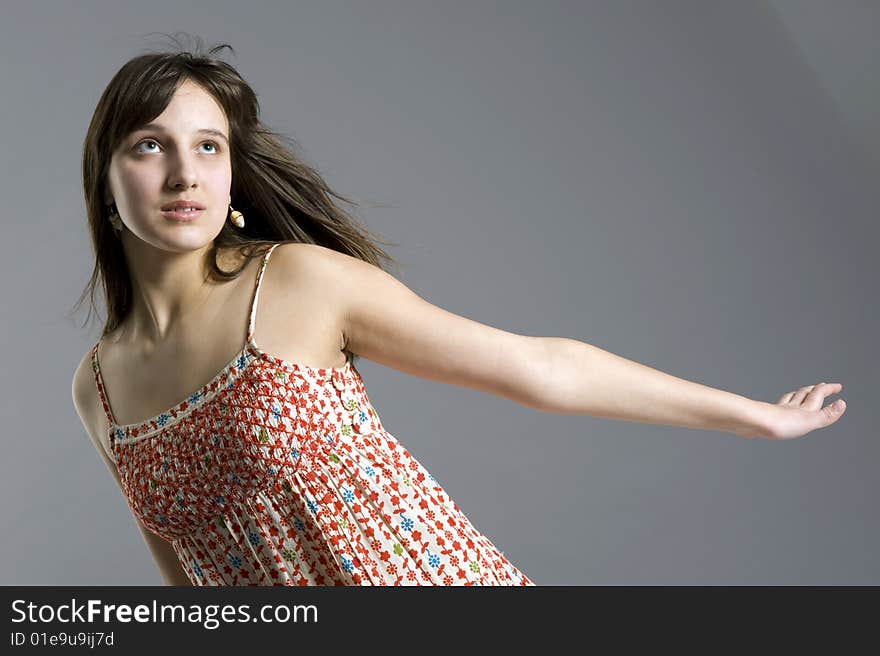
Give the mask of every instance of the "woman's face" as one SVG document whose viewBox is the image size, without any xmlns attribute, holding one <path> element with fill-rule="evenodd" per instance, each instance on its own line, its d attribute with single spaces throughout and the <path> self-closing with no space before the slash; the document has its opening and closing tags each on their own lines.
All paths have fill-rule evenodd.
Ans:
<svg viewBox="0 0 880 656">
<path fill-rule="evenodd" d="M 223 110 L 213 97 L 201 87 L 187 80 L 178 89 L 164 112 L 151 122 L 149 127 L 136 130 L 125 137 L 112 156 L 108 177 L 109 190 L 104 203 L 115 202 L 121 219 L 128 231 L 141 240 L 161 250 L 176 252 L 184 252 L 203 248 L 211 243 L 223 227 L 229 210 L 231 182 L 231 162 L 229 150 L 229 126 Z M 177 200 L 195 201 L 205 208 L 201 215 L 187 222 L 176 221 L 163 215 L 162 206 Z"/>
</svg>

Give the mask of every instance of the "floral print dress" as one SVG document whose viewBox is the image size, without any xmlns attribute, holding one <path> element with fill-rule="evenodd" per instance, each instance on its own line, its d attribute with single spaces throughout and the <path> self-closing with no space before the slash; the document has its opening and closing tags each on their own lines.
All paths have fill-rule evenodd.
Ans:
<svg viewBox="0 0 880 656">
<path fill-rule="evenodd" d="M 99 395 L 110 425 L 110 447 L 131 512 L 151 531 L 170 542 L 193 585 L 534 585 L 472 524 L 431 474 L 384 428 L 365 391 L 363 380 L 350 361 L 341 367 L 316 368 L 283 360 L 262 351 L 252 337 L 262 275 L 276 243 L 266 252 L 256 278 L 245 346 L 210 382 L 168 411 L 138 424 L 118 425 L 113 416 L 98 362 L 98 343 L 92 348 L 92 364 Z"/>
</svg>

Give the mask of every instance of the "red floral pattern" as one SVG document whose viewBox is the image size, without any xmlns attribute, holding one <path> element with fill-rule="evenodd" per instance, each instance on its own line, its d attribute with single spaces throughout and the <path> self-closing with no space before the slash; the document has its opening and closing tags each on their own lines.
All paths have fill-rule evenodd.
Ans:
<svg viewBox="0 0 880 656">
<path fill-rule="evenodd" d="M 245 348 L 206 385 L 173 408 L 141 423 L 121 426 L 115 423 L 100 372 L 97 343 L 91 353 L 97 388 L 110 425 L 110 445 L 131 512 L 149 529 L 171 543 L 193 585 L 534 585 L 469 520 L 428 471 L 383 426 L 365 391 L 363 380 L 351 362 L 336 368 L 317 368 L 290 362 L 262 352 L 253 340 L 254 322 L 263 272 L 275 245 L 266 253 L 257 276 Z"/>
</svg>

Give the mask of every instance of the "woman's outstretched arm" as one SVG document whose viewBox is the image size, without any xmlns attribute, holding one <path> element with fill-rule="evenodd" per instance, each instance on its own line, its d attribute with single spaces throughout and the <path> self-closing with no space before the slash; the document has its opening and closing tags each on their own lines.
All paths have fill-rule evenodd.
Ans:
<svg viewBox="0 0 880 656">
<path fill-rule="evenodd" d="M 788 439 L 834 423 L 844 413 L 845 405 L 839 408 L 833 404 L 822 407 L 825 397 L 840 392 L 843 386 L 838 383 L 821 383 L 784 394 L 775 404 L 759 401 L 683 379 L 619 356 L 593 345 L 567 338 L 541 338 L 548 370 L 542 409 L 553 412 L 583 414 L 605 418 L 733 433 L 748 438 Z"/>
<path fill-rule="evenodd" d="M 832 405 L 821 407 L 825 397 L 843 389 L 839 384 L 819 384 L 784 395 L 775 405 L 751 399 L 669 375 L 584 342 L 568 338 L 519 335 L 468 319 L 429 303 L 381 268 L 345 254 L 313 244 L 285 244 L 278 250 L 279 268 L 292 280 L 303 280 L 321 291 L 338 310 L 338 325 L 345 337 L 347 349 L 366 358 L 413 375 L 440 382 L 468 387 L 504 397 L 527 407 L 554 413 L 580 414 L 613 419 L 729 432 L 749 438 L 785 439 L 802 435 L 835 422 L 843 413 Z"/>
</svg>

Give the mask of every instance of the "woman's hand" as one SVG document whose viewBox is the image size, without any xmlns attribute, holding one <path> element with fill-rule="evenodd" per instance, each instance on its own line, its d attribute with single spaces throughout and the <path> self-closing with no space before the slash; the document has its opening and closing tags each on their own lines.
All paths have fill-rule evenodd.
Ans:
<svg viewBox="0 0 880 656">
<path fill-rule="evenodd" d="M 822 407 L 826 396 L 838 393 L 842 390 L 842 384 L 821 382 L 815 385 L 806 386 L 785 394 L 774 404 L 764 403 L 764 418 L 760 423 L 762 428 L 758 431 L 740 435 L 749 439 L 760 437 L 772 440 L 783 440 L 797 438 L 817 429 L 826 427 L 836 422 L 846 410 L 846 403 L 841 399 Z"/>
</svg>

